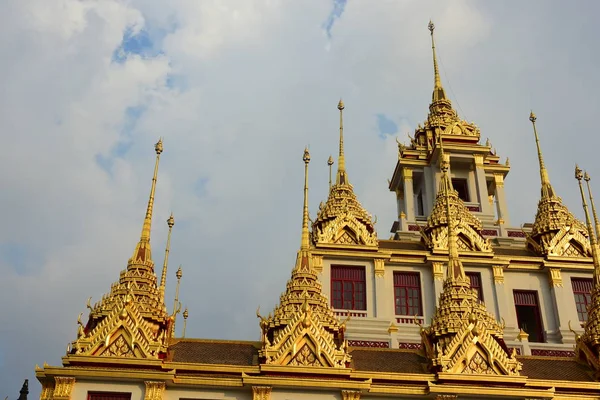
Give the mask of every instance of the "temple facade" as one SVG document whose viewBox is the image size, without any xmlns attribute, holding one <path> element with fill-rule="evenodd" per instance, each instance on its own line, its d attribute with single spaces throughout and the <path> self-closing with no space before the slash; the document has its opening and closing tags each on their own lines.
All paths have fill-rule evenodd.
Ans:
<svg viewBox="0 0 600 400">
<path fill-rule="evenodd" d="M 89 316 L 84 323 L 79 315 L 77 334 L 62 360 L 62 366 L 36 367 L 36 375 L 42 386 L 41 400 L 275 399 L 485 399 L 600 399 L 600 254 L 597 241 L 600 225 L 591 193 L 590 177 L 577 167 L 573 184 L 579 184 L 586 222 L 577 220 L 554 190 L 545 166 L 534 113 L 530 113 L 531 139 L 536 141 L 540 175 L 540 197 L 534 221 L 521 227 L 511 225 L 503 186 L 511 168 L 507 158 L 503 162 L 489 142 L 482 143 L 479 127 L 460 118 L 447 97 L 439 75 L 434 40 L 434 24 L 429 24 L 433 55 L 434 88 L 426 119 L 416 129 L 408 144 L 398 143 L 398 159 L 388 186 L 396 195 L 398 215 L 388 240 L 379 239 L 371 214 L 361 205 L 350 182 L 344 151 L 344 102 L 338 104 L 340 127 L 335 181 L 331 181 L 328 195 L 311 220 L 308 203 L 310 153 L 303 151 L 305 178 L 300 247 L 288 283 L 275 309 L 265 315 L 256 312 L 260 342 L 199 339 L 174 336 L 178 315 L 182 313 L 184 333 L 187 315 L 176 298 L 172 312 L 167 311 L 165 292 L 173 217 L 168 218 L 169 233 L 160 278 L 153 261 L 150 240 L 157 171 L 163 147 L 161 140 L 155 145 L 156 161 L 151 190 L 140 238 L 124 270 L 105 296 L 93 305 L 88 301 Z"/>
</svg>

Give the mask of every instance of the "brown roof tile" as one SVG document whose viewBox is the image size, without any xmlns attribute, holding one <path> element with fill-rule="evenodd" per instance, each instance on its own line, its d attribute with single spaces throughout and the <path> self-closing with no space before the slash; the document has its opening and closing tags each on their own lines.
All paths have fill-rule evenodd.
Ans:
<svg viewBox="0 0 600 400">
<path fill-rule="evenodd" d="M 554 380 L 577 381 L 595 381 L 592 377 L 590 368 L 578 362 L 574 358 L 560 357 L 547 357 L 521 356 L 517 359 L 523 364 L 521 374 L 533 379 Z"/>
<path fill-rule="evenodd" d="M 410 350 L 388 349 L 373 349 L 353 348 L 350 352 L 352 356 L 352 365 L 355 370 L 364 371 L 398 373 L 426 374 L 425 366 L 428 361 L 415 351 Z"/>
<path fill-rule="evenodd" d="M 170 344 L 168 352 L 169 354 L 168 359 L 174 362 L 229 365 L 240 366 L 251 366 L 258 354 L 259 342 L 222 341 L 189 339 L 183 339 Z"/>
</svg>

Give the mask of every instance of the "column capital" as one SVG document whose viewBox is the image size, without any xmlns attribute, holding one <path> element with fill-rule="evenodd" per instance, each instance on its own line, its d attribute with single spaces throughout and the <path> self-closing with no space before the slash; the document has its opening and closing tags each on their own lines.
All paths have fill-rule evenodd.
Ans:
<svg viewBox="0 0 600 400">
<path fill-rule="evenodd" d="M 432 262 L 433 276 L 435 281 L 436 280 L 443 280 L 443 269 L 444 263 L 440 262 Z"/>
<path fill-rule="evenodd" d="M 504 282 L 504 275 L 503 270 L 504 272 L 504 267 L 501 265 L 497 265 L 493 266 L 493 271 L 494 283 L 497 284 L 503 284 Z"/>
<path fill-rule="evenodd" d="M 483 155 L 479 154 L 473 154 L 475 165 L 477 167 L 483 167 L 483 161 L 484 163 Z"/>
<path fill-rule="evenodd" d="M 166 388 L 166 383 L 163 381 L 145 381 L 145 391 L 144 400 L 162 400 L 164 392 Z"/>
<path fill-rule="evenodd" d="M 413 176 L 413 169 L 408 167 L 404 167 L 402 168 L 404 179 L 407 180 L 412 180 Z"/>
<path fill-rule="evenodd" d="M 374 272 L 376 277 L 383 277 L 385 273 L 385 269 L 384 264 L 385 264 L 383 259 L 374 259 Z"/>
<path fill-rule="evenodd" d="M 563 281 L 561 271 L 559 268 L 549 268 L 550 287 L 563 287 Z"/>
<path fill-rule="evenodd" d="M 360 400 L 361 393 L 360 391 L 342 390 L 341 395 L 342 393 L 342 400 Z"/>
<path fill-rule="evenodd" d="M 272 387 L 266 386 L 254 386 L 252 387 L 253 393 L 253 400 L 270 400 L 271 397 Z"/>
<path fill-rule="evenodd" d="M 504 175 L 502 174 L 494 174 L 494 179 L 496 186 L 497 187 L 499 188 L 504 187 Z"/>
<path fill-rule="evenodd" d="M 75 377 L 65 377 L 57 376 L 53 379 L 55 379 L 55 385 L 52 400 L 70 400 L 72 391 L 75 384 Z"/>
</svg>

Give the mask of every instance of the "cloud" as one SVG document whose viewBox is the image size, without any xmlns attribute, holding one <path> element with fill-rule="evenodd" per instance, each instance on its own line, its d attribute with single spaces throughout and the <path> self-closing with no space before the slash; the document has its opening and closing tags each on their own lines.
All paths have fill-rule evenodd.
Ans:
<svg viewBox="0 0 600 400">
<path fill-rule="evenodd" d="M 332 35 L 331 31 L 337 19 L 340 19 L 343 13 L 346 6 L 347 0 L 333 0 L 333 6 L 330 13 L 327 18 L 323 25 L 324 30 L 325 29 L 327 35 L 331 40 Z"/>
<path fill-rule="evenodd" d="M 3 153 L 0 159 L 0 209 L 4 210 L 0 235 L 0 330 L 0 389 L 18 391 L 14 383 L 32 377 L 35 363 L 59 364 L 67 343 L 76 336 L 76 316 L 84 310 L 87 297 L 99 298 L 124 268 L 140 233 L 154 162 L 153 143 L 163 136 L 165 149 L 161 157 L 152 240 L 155 263 L 162 263 L 169 213 L 175 213 L 167 297 L 172 299 L 175 267 L 182 263 L 181 299 L 190 309 L 187 331 L 189 336 L 252 339 L 259 337 L 254 312 L 259 303 L 265 311 L 275 305 L 292 268 L 299 241 L 302 206 L 302 150 L 310 144 L 310 208 L 312 215 L 326 195 L 328 180 L 327 157 L 337 149 L 338 116 L 337 101 L 343 96 L 347 172 L 363 205 L 378 218 L 379 237 L 386 238 L 396 213 L 395 197 L 386 187 L 397 159 L 396 134 L 405 142 L 406 133 L 425 119 L 433 85 L 428 20 L 434 19 L 444 82 L 462 114 L 475 121 L 503 157 L 510 155 L 512 170 L 506 184 L 513 226 L 533 219 L 538 191 L 530 182 L 537 179 L 535 147 L 527 118 L 530 107 L 536 111 L 544 153 L 554 187 L 573 211 L 580 215 L 576 189 L 571 178 L 574 161 L 581 161 L 594 177 L 593 152 L 598 145 L 594 130 L 598 100 L 589 92 L 600 83 L 594 69 L 599 57 L 592 52 L 595 12 L 566 4 L 500 6 L 483 2 L 337 2 L 337 7 L 323 1 L 295 2 L 276 1 L 116 0 L 11 0 L 0 3 L 0 50 L 8 62 L 0 63 L 0 131 Z M 335 39 L 327 52 L 323 23 L 334 14 Z M 397 132 L 378 126 L 378 113 L 398 125 Z M 40 388 L 32 383 L 32 398 Z"/>
</svg>

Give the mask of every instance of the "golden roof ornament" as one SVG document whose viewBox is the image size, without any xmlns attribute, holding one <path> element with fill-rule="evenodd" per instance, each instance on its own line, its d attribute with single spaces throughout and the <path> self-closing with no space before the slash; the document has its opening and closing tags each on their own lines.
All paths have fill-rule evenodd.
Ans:
<svg viewBox="0 0 600 400">
<path fill-rule="evenodd" d="M 165 290 L 168 265 L 168 259 L 170 251 L 170 246 L 172 229 L 175 223 L 173 214 L 172 212 L 170 216 L 167 220 L 167 224 L 169 229 L 168 231 L 167 244 L 165 251 L 163 266 L 160 284 L 161 301 L 164 303 Z"/>
<path fill-rule="evenodd" d="M 426 328 L 421 327 L 422 342 L 432 372 L 443 372 L 457 374 L 473 374 L 518 375 L 522 367 L 516 358 L 514 352 L 510 354 L 502 339 L 503 329 L 478 298 L 476 291 L 471 288 L 458 253 L 457 222 L 451 206 L 454 192 L 448 173 L 449 163 L 442 154 L 441 170 L 443 175 L 440 190 L 445 198 L 446 216 L 448 223 L 448 261 L 447 272 L 442 291 L 431 325 Z"/>
<path fill-rule="evenodd" d="M 330 187 L 328 198 L 324 206 L 320 207 L 316 218 L 312 225 L 312 242 L 317 245 L 325 244 L 378 246 L 377 234 L 369 214 L 359 202 L 348 179 L 345 166 L 343 127 L 343 111 L 346 107 L 341 99 L 337 107 L 340 112 L 340 121 L 338 167 L 335 184 Z"/>
<path fill-rule="evenodd" d="M 150 238 L 153 209 L 160 155 L 163 151 L 163 143 L 160 139 L 155 146 L 156 159 L 150 194 L 139 242 L 125 270 L 121 271 L 119 280 L 111 285 L 110 292 L 102 296 L 101 300 L 92 307 L 88 298 L 87 307 L 90 311 L 88 321 L 84 327 L 79 318 L 77 339 L 70 345 L 70 355 L 157 358 L 165 352 L 168 344 L 171 320 L 166 311 L 162 283 L 160 288 L 154 270 L 154 263 L 151 256 Z M 172 227 L 170 218 L 168 224 Z"/>
<path fill-rule="evenodd" d="M 331 190 L 332 184 L 332 166 L 334 163 L 332 156 L 330 155 L 328 159 L 327 164 L 329 168 L 329 190 Z"/>
<path fill-rule="evenodd" d="M 593 273 L 593 285 L 591 293 L 591 300 L 588 306 L 588 318 L 584 326 L 584 332 L 581 336 L 574 332 L 576 339 L 576 344 L 575 349 L 576 357 L 590 365 L 596 371 L 596 379 L 600 378 L 600 250 L 598 247 L 597 236 L 592 225 L 584 190 L 581 180 L 585 178 L 588 185 L 588 190 L 593 209 L 595 209 L 589 183 L 589 176 L 584 174 L 580 168 L 576 165 L 575 170 L 575 177 L 578 181 L 586 221 L 586 225 L 591 244 L 591 250 L 594 268 Z M 595 221 L 597 221 L 596 213 L 594 212 Z"/>
<path fill-rule="evenodd" d="M 286 291 L 281 295 L 279 304 L 271 314 L 266 317 L 261 316 L 258 309 L 256 314 L 260 321 L 262 347 L 259 351 L 260 363 L 279 365 L 314 366 L 344 368 L 348 367 L 350 359 L 347 349 L 347 342 L 344 338 L 345 327 L 335 316 L 326 297 L 322 293 L 322 286 L 313 267 L 308 234 L 308 166 L 310 159 L 309 149 L 305 149 L 303 159 L 305 166 L 304 199 L 303 210 L 301 244 L 291 278 L 287 284 Z"/>
<path fill-rule="evenodd" d="M 449 165 L 448 155 L 443 151 L 443 143 L 441 140 L 437 143 L 440 149 L 440 166 L 443 173 L 432 211 L 428 218 L 426 227 L 421 231 L 423 241 L 431 250 L 444 250 L 449 248 L 448 217 L 448 205 L 450 208 L 450 212 L 457 222 L 456 231 L 460 232 L 460 236 L 457 240 L 457 247 L 462 250 L 466 250 L 488 252 L 492 252 L 492 248 L 488 238 L 486 238 L 481 234 L 482 226 L 481 221 L 470 212 L 458 194 L 454 189 L 448 173 Z"/>
<path fill-rule="evenodd" d="M 561 198 L 557 196 L 550 182 L 548 172 L 545 166 L 536 125 L 537 117 L 532 111 L 528 119 L 532 122 L 538 157 L 541 186 L 541 195 L 531 232 L 526 236 L 529 247 L 539 254 L 545 256 L 578 257 L 586 257 L 592 254 L 588 238 L 588 233 L 585 227 L 568 209 L 562 202 Z"/>
</svg>

